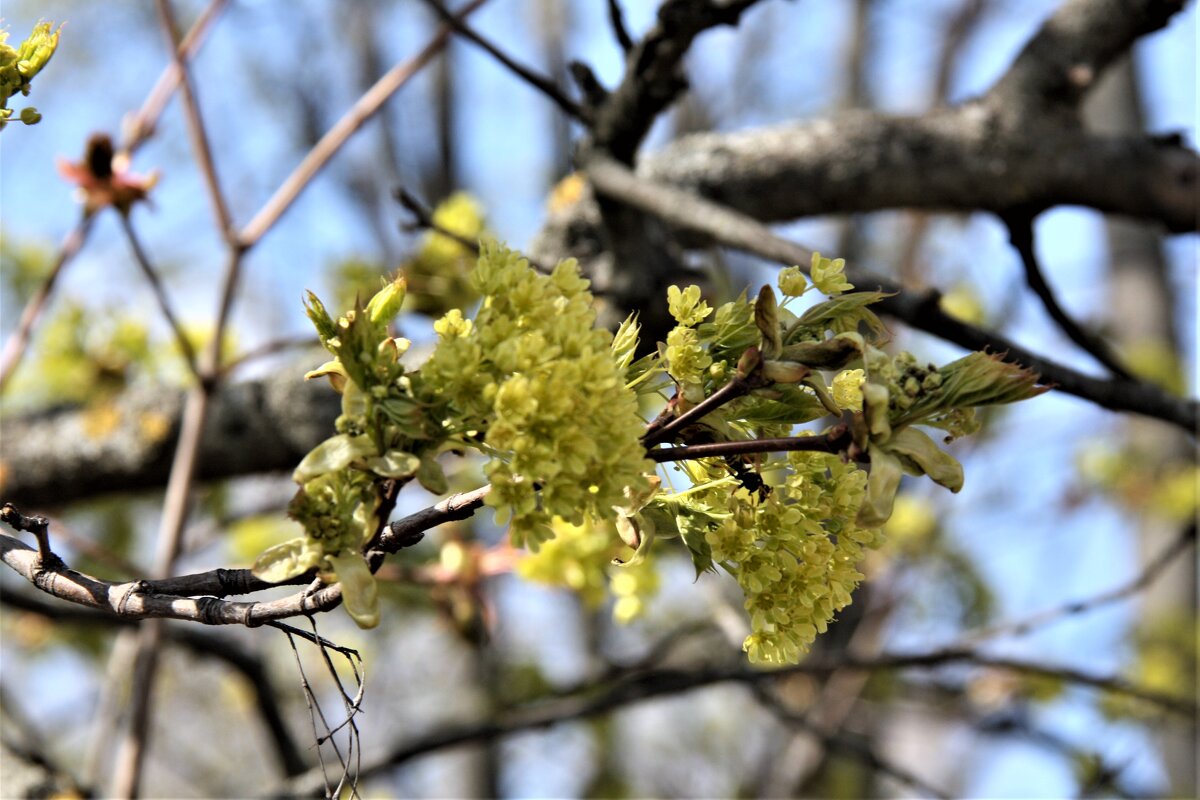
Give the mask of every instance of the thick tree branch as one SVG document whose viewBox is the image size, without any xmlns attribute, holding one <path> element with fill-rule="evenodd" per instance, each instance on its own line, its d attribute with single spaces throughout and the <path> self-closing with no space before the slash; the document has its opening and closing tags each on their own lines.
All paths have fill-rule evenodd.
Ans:
<svg viewBox="0 0 1200 800">
<path fill-rule="evenodd" d="M 129 390 L 105 408 L 116 421 L 111 430 L 98 432 L 90 409 L 67 409 L 23 416 L 6 415 L 0 422 L 0 437 L 5 443 L 0 458 L 0 489 L 5 500 L 23 508 L 54 507 L 99 494 L 161 488 L 166 482 L 183 408 L 183 397 L 178 391 L 150 388 Z M 215 399 L 203 437 L 197 471 L 201 479 L 219 479 L 254 473 L 291 470 L 310 449 L 328 437 L 340 409 L 340 398 L 321 382 L 303 382 L 289 369 L 264 380 L 229 385 Z"/>
<path fill-rule="evenodd" d="M 215 658 L 226 663 L 244 677 L 254 690 L 256 707 L 269 736 L 284 775 L 293 776 L 306 772 L 309 766 L 291 734 L 278 703 L 279 694 L 262 659 L 227 636 L 176 626 L 166 629 L 164 636 L 167 642 L 183 647 L 195 655 Z M 38 615 L 55 623 L 96 627 L 123 627 L 135 625 L 137 620 L 52 603 L 24 592 L 4 592 L 2 602 L 6 607 Z"/>
<path fill-rule="evenodd" d="M 620 85 L 594 111 L 592 125 L 592 143 L 598 149 L 625 163 L 631 163 L 642 140 L 655 120 L 687 85 L 680 68 L 682 60 L 695 38 L 706 30 L 723 25 L 736 25 L 744 12 L 760 0 L 668 0 L 659 7 L 656 24 L 627 54 L 625 74 Z"/>
<path fill-rule="evenodd" d="M 867 111 L 849 111 L 825 120 L 738 132 L 694 134 L 642 159 L 638 173 L 657 182 L 668 183 L 715 200 L 762 221 L 781 221 L 813 216 L 903 208 L 953 212 L 984 211 L 999 213 L 1018 208 L 1042 210 L 1061 205 L 1074 205 L 1161 223 L 1174 232 L 1196 231 L 1200 212 L 1200 155 L 1168 138 L 1102 136 L 1050 126 L 1005 129 L 985 106 L 975 103 L 912 117 L 898 117 Z"/>
<path fill-rule="evenodd" d="M 987 102 L 1002 108 L 1044 112 L 1056 106 L 1074 107 L 1094 85 L 1101 72 L 1118 57 L 1127 51 L 1136 39 L 1166 26 L 1172 16 L 1183 9 L 1185 0 L 1070 0 L 1062 4 L 1023 49 L 1009 69 L 988 94 Z"/>
<path fill-rule="evenodd" d="M 1025 350 L 1001 336 L 958 321 L 944 313 L 938 306 L 936 294 L 917 296 L 901 293 L 880 302 L 878 308 L 910 325 L 971 350 L 990 350 L 1006 354 L 1006 359 L 1036 371 L 1045 383 L 1114 411 L 1130 411 L 1164 420 L 1193 433 L 1197 428 L 1200 408 L 1195 401 L 1172 397 L 1156 387 L 1139 382 L 1113 381 L 1090 377 Z M 775 235 L 767 226 L 725 207 L 677 189 L 643 180 L 615 161 L 595 157 L 587 165 L 587 173 L 597 192 L 656 216 L 671 225 L 713 242 L 786 265 L 809 263 L 811 251 Z M 861 269 L 847 266 L 846 274 L 858 288 L 896 292 L 900 289 L 890 281 Z"/>
</svg>

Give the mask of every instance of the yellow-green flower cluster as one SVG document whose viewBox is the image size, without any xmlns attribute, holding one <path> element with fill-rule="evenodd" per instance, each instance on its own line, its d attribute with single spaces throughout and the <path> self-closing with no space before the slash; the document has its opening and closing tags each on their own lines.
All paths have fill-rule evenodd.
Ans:
<svg viewBox="0 0 1200 800">
<path fill-rule="evenodd" d="M 624 488 L 644 485 L 648 465 L 639 439 L 642 429 L 634 393 L 626 389 L 612 350 L 612 334 L 596 328 L 591 296 L 573 261 L 560 263 L 550 276 L 538 275 L 520 255 L 496 245 L 484 245 L 471 282 L 484 300 L 473 325 L 452 313 L 438 323 L 439 344 L 419 375 L 428 402 L 443 404 L 445 424 L 465 436 L 482 436 L 490 459 L 485 471 L 492 486 L 487 502 L 511 519 L 513 543 L 536 546 L 551 535 L 548 524 L 555 515 L 572 524 L 581 524 L 587 516 L 609 521 L 624 501 Z"/>
<path fill-rule="evenodd" d="M 595 608 L 602 605 L 609 590 L 615 598 L 612 615 L 616 621 L 623 624 L 635 619 L 643 611 L 645 601 L 657 593 L 659 586 L 658 570 L 652 557 L 626 563 L 619 561 L 623 555 L 628 557 L 629 549 L 621 540 L 611 523 L 586 520 L 582 525 L 573 525 L 555 516 L 550 524 L 555 536 L 541 545 L 538 551 L 522 558 L 517 567 L 518 574 L 527 579 L 545 584 L 565 587 L 577 592 L 588 607 Z"/>
<path fill-rule="evenodd" d="M 835 614 L 850 603 L 852 593 L 863 576 L 857 569 L 866 549 L 878 546 L 882 539 L 879 530 L 859 527 L 855 522 L 867 478 L 866 473 L 832 455 L 800 452 L 789 454 L 784 482 L 765 495 L 739 488 L 728 502 L 729 513 L 710 527 L 704 537 L 713 561 L 735 576 L 744 594 L 752 631 L 742 645 L 753 663 L 778 665 L 796 662 L 810 647 L 818 633 L 823 633 Z"/>
<path fill-rule="evenodd" d="M 41 22 L 35 26 L 30 36 L 22 42 L 19 48 L 14 48 L 7 44 L 8 30 L 0 28 L 0 130 L 12 119 L 13 111 L 8 105 L 10 99 L 17 94 L 28 95 L 32 80 L 46 65 L 53 55 L 57 46 L 61 29 L 52 30 L 53 23 Z M 23 108 L 18 117 L 26 125 L 36 124 L 42 116 L 32 107 Z"/>
</svg>

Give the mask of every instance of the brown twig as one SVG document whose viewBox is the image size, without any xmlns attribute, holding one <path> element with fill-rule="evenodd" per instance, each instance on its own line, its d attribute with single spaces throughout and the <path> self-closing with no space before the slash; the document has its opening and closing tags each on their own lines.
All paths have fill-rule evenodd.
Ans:
<svg viewBox="0 0 1200 800">
<path fill-rule="evenodd" d="M 1067 337 L 1109 370 L 1115 377 L 1128 381 L 1136 380 L 1104 340 L 1098 336 L 1086 330 L 1062 308 L 1046 279 L 1036 254 L 1034 227 L 1034 214 L 1020 211 L 1001 215 L 1001 219 L 1007 227 L 1012 245 L 1019 255 L 1029 287 L 1040 300 L 1049 315 Z"/>
<path fill-rule="evenodd" d="M 51 550 L 48 533 L 49 521 L 46 517 L 38 515 L 28 516 L 21 514 L 13 505 L 6 503 L 0 509 L 0 520 L 8 524 L 16 530 L 31 533 L 37 541 L 39 566 L 44 565 L 50 566 L 57 561 L 57 557 Z"/>
<path fill-rule="evenodd" d="M 437 55 L 443 49 L 451 34 L 450 26 L 444 24 L 430 42 L 415 56 L 395 66 L 366 91 L 343 116 L 316 144 L 241 232 L 238 238 L 244 247 L 251 247 L 275 224 L 312 180 L 353 134 L 380 109 L 386 100 L 402 87 Z M 464 19 L 484 4 L 487 0 L 472 0 L 456 17 Z"/>
<path fill-rule="evenodd" d="M 733 456 L 761 453 L 807 451 L 838 453 L 845 451 L 852 441 L 847 428 L 840 426 L 826 434 L 817 436 L 768 438 L 721 442 L 651 449 L 646 456 L 657 463 L 705 458 Z"/>
<path fill-rule="evenodd" d="M 574 118 L 586 121 L 586 110 L 570 98 L 551 80 L 518 63 L 504 53 L 495 45 L 468 26 L 463 20 L 461 14 L 457 16 L 448 11 L 439 0 L 423 0 L 446 25 L 452 26 L 454 31 L 484 50 L 507 69 L 551 100 L 565 113 Z"/>
<path fill-rule="evenodd" d="M 136 261 L 150 285 L 163 315 L 172 331 L 177 343 L 189 369 L 200 383 L 204 380 L 199 368 L 196 354 L 192 344 L 174 312 L 159 275 L 145 252 L 128 213 L 120 213 L 120 217 L 122 226 Z"/>
<path fill-rule="evenodd" d="M 47 303 L 59 276 L 65 267 L 79 252 L 86 240 L 94 217 L 84 211 L 79 221 L 66 236 L 59 247 L 55 263 L 40 286 L 24 307 L 15 330 L 6 341 L 0 361 L 0 393 L 4 390 L 20 363 L 28 347 L 35 326 Z"/>
</svg>

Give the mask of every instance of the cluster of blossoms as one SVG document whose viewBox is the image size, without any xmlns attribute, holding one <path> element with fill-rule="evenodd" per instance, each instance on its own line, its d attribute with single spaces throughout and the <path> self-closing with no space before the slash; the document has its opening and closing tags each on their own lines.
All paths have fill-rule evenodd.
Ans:
<svg viewBox="0 0 1200 800">
<path fill-rule="evenodd" d="M 854 590 L 863 576 L 857 569 L 866 549 L 882 544 L 880 529 L 859 527 L 855 521 L 864 493 L 867 473 L 830 454 L 796 452 L 780 463 L 787 466 L 785 479 L 764 496 L 741 489 L 736 492 L 731 514 L 704 534 L 713 560 L 735 577 L 744 594 L 752 631 L 743 644 L 751 662 L 773 664 L 795 663 L 838 611 L 849 605 Z"/>
<path fill-rule="evenodd" d="M 721 568 L 742 588 L 752 631 L 743 646 L 755 664 L 796 662 L 853 595 L 865 549 L 878 546 L 903 473 L 926 476 L 956 492 L 962 485 L 962 467 L 915 425 L 941 427 L 953 437 L 972 431 L 971 407 L 1037 395 L 1034 375 L 980 352 L 940 368 L 878 349 L 886 331 L 870 308 L 883 294 L 852 291 L 841 262 L 814 255 L 807 277 L 798 267 L 780 272 L 781 305 L 770 287 L 711 309 L 697 287 L 670 287 L 667 305 L 677 324 L 656 351 L 636 360 L 639 326 L 633 316 L 614 334 L 597 329 L 592 298 L 573 261 L 562 262 L 548 275 L 539 274 L 515 253 L 486 242 L 462 292 L 481 298 L 473 319 L 452 307 L 435 322 L 436 345 L 427 362 L 411 372 L 398 361 L 409 344 L 387 332 L 406 295 L 401 278 L 335 321 L 311 295 L 308 312 L 333 359 L 309 375 L 328 377 L 344 399 L 336 433 L 305 457 L 293 476 L 301 487 L 290 509 L 307 535 L 263 553 L 256 572 L 273 581 L 311 570 L 343 583 L 347 609 L 362 626 L 373 625 L 379 617 L 373 577 L 361 551 L 378 531 L 383 487 L 415 479 L 435 494 L 448 489 L 437 454 L 474 448 L 486 456 L 487 502 L 509 526 L 512 542 L 533 551 L 517 569 L 531 579 L 570 586 L 593 605 L 612 592 L 618 621 L 631 620 L 658 586 L 655 543 L 679 538 L 699 574 Z M 831 416 L 836 420 L 816 446 L 780 456 L 729 455 L 684 460 L 680 470 L 654 475 L 646 447 L 664 443 L 695 445 L 796 436 L 797 426 Z M 673 389 L 673 397 L 649 428 L 638 414 L 639 400 Z M 675 419 L 719 392 L 725 401 L 685 424 Z M 797 314 L 786 306 L 813 288 L 827 296 Z M 687 480 L 678 490 L 664 483 Z"/>
<path fill-rule="evenodd" d="M 555 536 L 519 562 L 517 570 L 524 579 L 552 585 L 564 586 L 578 593 L 585 604 L 592 608 L 600 606 L 610 594 L 614 597 L 612 616 L 619 623 L 630 622 L 642 613 L 646 601 L 657 593 L 660 584 L 658 567 L 653 556 L 626 559 L 630 549 L 622 542 L 613 524 L 590 520 L 581 525 L 573 525 L 555 517 L 550 523 Z"/>
<path fill-rule="evenodd" d="M 446 431 L 468 438 L 481 435 L 489 460 L 484 470 L 492 486 L 487 502 L 510 518 L 513 544 L 536 546 L 554 535 L 549 525 L 554 516 L 576 526 L 588 520 L 612 520 L 629 487 L 644 487 L 650 467 L 639 439 L 642 431 L 635 394 L 627 390 L 613 351 L 613 334 L 596 327 L 592 298 L 573 261 L 561 262 L 549 276 L 537 274 L 516 253 L 485 244 L 471 283 L 484 300 L 473 323 L 452 310 L 434 326 L 440 339 L 433 354 L 420 371 L 419 382 L 425 401 L 440 406 Z"/>
</svg>

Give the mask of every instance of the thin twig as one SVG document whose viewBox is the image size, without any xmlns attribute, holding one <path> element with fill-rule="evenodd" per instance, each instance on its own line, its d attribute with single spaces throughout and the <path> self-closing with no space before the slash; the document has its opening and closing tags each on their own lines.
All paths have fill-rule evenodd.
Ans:
<svg viewBox="0 0 1200 800">
<path fill-rule="evenodd" d="M 163 71 L 140 108 L 126 123 L 123 150 L 133 153 L 156 131 L 157 122 L 171 97 L 179 85 L 181 75 L 177 62 L 173 60 Z M 213 23 L 228 4 L 228 0 L 211 0 L 180 42 L 177 51 L 183 61 L 191 60 L 202 45 Z"/>
<path fill-rule="evenodd" d="M 172 308 L 171 304 L 157 271 L 151 263 L 135 231 L 129 213 L 120 213 L 120 217 L 122 226 L 136 261 L 150 284 L 163 315 L 172 331 L 177 343 L 189 369 L 199 382 L 204 379 L 198 367 L 197 357 L 193 346 Z"/>
<path fill-rule="evenodd" d="M 563 112 L 576 119 L 586 122 L 586 112 L 581 106 L 571 99 L 551 80 L 534 72 L 513 60 L 492 43 L 469 27 L 462 19 L 462 15 L 455 16 L 438 0 L 423 0 L 445 24 L 449 25 L 459 34 L 484 50 L 511 72 L 543 94 L 558 106 Z"/>
<path fill-rule="evenodd" d="M 220 232 L 230 246 L 236 248 L 237 240 L 232 217 L 213 160 L 211 148 L 188 65 L 181 54 L 181 45 L 177 28 L 169 0 L 157 0 L 156 4 L 175 68 L 178 74 L 179 86 L 189 135 L 194 153 L 204 179 L 204 184 L 217 221 Z"/>
<path fill-rule="evenodd" d="M 614 35 L 623 52 L 627 54 L 634 48 L 634 42 L 626 26 L 619 0 L 607 0 L 610 25 Z"/>
<path fill-rule="evenodd" d="M 716 390 L 702 401 L 679 415 L 670 417 L 660 417 L 650 424 L 642 437 L 642 443 L 648 447 L 664 442 L 673 434 L 681 430 L 686 426 L 701 419 L 708 414 L 731 401 L 747 394 L 762 384 L 757 367 L 755 371 L 746 376 L 738 375 Z"/>
<path fill-rule="evenodd" d="M 1020 257 L 1029 287 L 1041 301 L 1047 312 L 1067 337 L 1108 369 L 1115 376 L 1127 381 L 1136 380 L 1104 340 L 1098 336 L 1082 328 L 1079 323 L 1062 308 L 1047 281 L 1036 254 L 1034 227 L 1034 215 L 1026 212 L 1013 212 L 1000 215 L 1009 232 L 1010 240 Z"/>
<path fill-rule="evenodd" d="M 414 216 L 413 227 L 434 232 L 452 240 L 465 248 L 478 255 L 481 249 L 480 242 L 461 235 L 441 225 L 435 220 L 433 210 L 418 197 L 403 186 L 397 186 L 394 196 L 401 205 Z M 551 268 L 527 256 L 522 256 L 536 272 L 548 275 L 553 272 Z M 597 290 L 592 290 L 593 296 L 600 296 L 604 293 Z"/>
<path fill-rule="evenodd" d="M 57 559 L 50 546 L 48 533 L 49 521 L 46 517 L 38 515 L 28 516 L 21 514 L 13 505 L 6 503 L 0 509 L 0 520 L 8 524 L 16 530 L 31 533 L 37 541 L 39 561 L 44 565 L 51 566 Z"/>
<path fill-rule="evenodd" d="M 796 713 L 789 709 L 781 698 L 765 684 L 755 683 L 751 687 L 761 706 L 786 725 L 799 729 L 819 740 L 827 750 L 845 753 L 860 761 L 871 770 L 887 776 L 924 795 L 939 798 L 950 798 L 950 794 L 928 783 L 907 769 L 894 764 L 877 753 L 868 743 L 825 729 L 807 716 Z"/>
<path fill-rule="evenodd" d="M 1004 622 L 970 633 L 958 641 L 960 645 L 972 644 L 1002 636 L 1020 636 L 1067 617 L 1080 615 L 1134 596 L 1152 585 L 1176 559 L 1194 545 L 1196 540 L 1197 524 L 1193 522 L 1189 525 L 1130 581 L 1122 585 L 1085 599 L 1037 612 L 1021 619 Z"/>
<path fill-rule="evenodd" d="M 65 237 L 58 250 L 56 261 L 42 283 L 23 309 L 16 329 L 5 343 L 3 354 L 0 358 L 0 393 L 4 390 L 20 363 L 29 345 L 33 331 L 48 301 L 57 280 L 66 265 L 74 258 L 85 243 L 94 217 L 84 211 L 79 221 Z"/>
<path fill-rule="evenodd" d="M 226 379 L 230 373 L 250 362 L 294 349 L 304 349 L 320 347 L 321 343 L 318 337 L 310 336 L 297 336 L 272 340 L 250 350 L 222 365 L 220 369 L 220 376 L 222 380 Z"/>
<path fill-rule="evenodd" d="M 819 436 L 768 438 L 721 442 L 651 449 L 646 456 L 657 463 L 696 459 L 776 452 L 811 451 L 833 453 L 843 452 L 852 442 L 845 426 Z"/>
<path fill-rule="evenodd" d="M 343 116 L 313 147 L 300 163 L 240 233 L 239 238 L 244 247 L 253 246 L 282 216 L 312 180 L 353 134 L 380 109 L 385 102 L 423 68 L 443 49 L 451 34 L 450 26 L 444 24 L 439 31 L 417 55 L 395 66 L 366 91 Z M 472 0 L 456 17 L 464 19 L 484 4 L 487 0 Z"/>
</svg>

